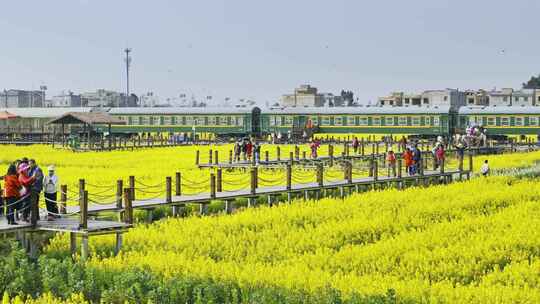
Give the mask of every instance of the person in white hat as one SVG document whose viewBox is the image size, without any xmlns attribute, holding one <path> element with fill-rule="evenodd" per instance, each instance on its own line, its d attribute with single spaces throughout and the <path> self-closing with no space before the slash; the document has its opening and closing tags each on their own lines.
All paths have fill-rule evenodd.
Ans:
<svg viewBox="0 0 540 304">
<path fill-rule="evenodd" d="M 44 176 L 43 183 L 46 206 L 48 212 L 48 216 L 47 220 L 50 221 L 54 220 L 59 214 L 57 202 L 57 189 L 59 181 L 58 177 L 55 172 L 55 168 L 53 164 L 48 167 L 48 174 Z"/>
</svg>

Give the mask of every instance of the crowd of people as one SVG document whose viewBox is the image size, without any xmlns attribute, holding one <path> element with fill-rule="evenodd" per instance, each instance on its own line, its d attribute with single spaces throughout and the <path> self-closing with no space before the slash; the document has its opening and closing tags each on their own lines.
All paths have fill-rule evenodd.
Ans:
<svg viewBox="0 0 540 304">
<path fill-rule="evenodd" d="M 261 143 L 257 141 L 253 141 L 249 138 L 244 138 L 238 140 L 234 145 L 234 155 L 233 160 L 234 162 L 245 161 L 253 161 L 258 164 L 260 161 Z"/>
<path fill-rule="evenodd" d="M 38 206 L 42 191 L 43 193 L 47 211 L 47 220 L 52 221 L 59 216 L 57 201 L 57 192 L 59 180 L 55 172 L 55 167 L 51 165 L 48 168 L 47 176 L 43 174 L 42 170 L 38 165 L 35 160 L 24 158 L 14 162 L 8 166 L 6 175 L 2 177 L 4 184 L 3 192 L 0 198 L 0 216 L 6 216 L 9 225 L 17 225 L 16 219 L 21 219 L 25 222 L 30 222 L 30 218 L 32 206 Z M 37 220 L 40 214 L 36 214 Z"/>
</svg>

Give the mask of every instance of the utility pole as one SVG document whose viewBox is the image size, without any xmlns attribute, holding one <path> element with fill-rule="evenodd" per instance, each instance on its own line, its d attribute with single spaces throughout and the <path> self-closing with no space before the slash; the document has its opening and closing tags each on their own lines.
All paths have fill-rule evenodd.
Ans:
<svg viewBox="0 0 540 304">
<path fill-rule="evenodd" d="M 131 62 L 131 58 L 128 54 L 132 51 L 131 48 L 125 48 L 124 53 L 125 51 L 126 57 L 125 55 L 126 71 L 126 103 L 128 106 L 129 102 L 130 91 L 129 86 L 129 71 Z"/>
</svg>

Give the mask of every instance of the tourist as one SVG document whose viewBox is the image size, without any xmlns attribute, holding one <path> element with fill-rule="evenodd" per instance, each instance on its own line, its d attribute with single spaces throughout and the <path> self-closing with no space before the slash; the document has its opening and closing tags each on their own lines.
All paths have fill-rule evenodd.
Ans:
<svg viewBox="0 0 540 304">
<path fill-rule="evenodd" d="M 245 137 L 242 142 L 241 149 L 242 157 L 245 162 L 247 159 L 247 141 L 248 141 Z"/>
<path fill-rule="evenodd" d="M 19 210 L 22 210 L 23 221 L 30 222 L 28 217 L 30 213 L 30 200 L 31 202 L 30 193 L 30 189 L 35 179 L 29 175 L 29 171 L 30 167 L 28 163 L 23 159 L 18 167 L 18 179 L 21 186 L 19 193 L 20 199 L 21 199 L 20 204 L 20 208 L 16 208 Z"/>
<path fill-rule="evenodd" d="M 481 174 L 485 177 L 487 177 L 489 175 L 490 171 L 489 164 L 488 165 L 488 160 L 486 159 L 483 164 L 481 168 Z"/>
<path fill-rule="evenodd" d="M 387 154 L 386 161 L 387 161 L 388 169 L 388 176 L 396 177 L 396 157 L 394 152 L 392 151 L 394 150 L 389 150 Z"/>
<path fill-rule="evenodd" d="M 240 161 L 240 157 L 242 152 L 242 142 L 243 141 L 239 140 L 234 144 L 234 162 L 238 162 Z"/>
<path fill-rule="evenodd" d="M 444 146 L 441 144 L 439 144 L 435 152 L 436 164 L 436 169 L 441 166 L 442 166 L 445 158 L 445 153 Z"/>
<path fill-rule="evenodd" d="M 359 142 L 357 137 L 354 137 L 353 141 L 352 142 L 353 150 L 355 154 L 358 154 Z"/>
<path fill-rule="evenodd" d="M 261 147 L 261 143 L 257 141 L 256 140 L 253 148 L 254 156 L 254 160 L 257 165 L 259 164 L 260 160 Z"/>
<path fill-rule="evenodd" d="M 413 167 L 412 152 L 410 148 L 408 147 L 406 147 L 404 152 L 402 156 L 403 160 L 405 161 L 405 165 L 406 171 L 409 176 L 413 175 L 413 170 L 412 172 Z"/>
<path fill-rule="evenodd" d="M 21 187 L 17 174 L 17 167 L 12 163 L 8 168 L 6 176 L 4 178 L 4 191 L 3 196 L 6 202 L 7 210 L 6 216 L 9 225 L 18 225 L 15 221 L 15 212 L 19 207 L 17 201 L 20 197 L 20 193 L 19 191 Z"/>
<path fill-rule="evenodd" d="M 251 161 L 253 149 L 253 145 L 251 141 L 252 140 L 247 140 L 246 146 L 246 150 L 247 160 L 250 161 Z"/>
<path fill-rule="evenodd" d="M 29 176 L 34 179 L 30 187 L 30 200 L 31 206 L 39 206 L 39 200 L 41 192 L 43 189 L 43 180 L 44 176 L 42 171 L 40 167 L 39 167 L 34 159 L 31 159 L 29 162 L 30 167 L 29 172 Z M 37 218 L 39 219 L 39 214 L 36 214 Z M 33 208 L 30 207 L 29 211 Z"/>
<path fill-rule="evenodd" d="M 59 216 L 57 201 L 57 197 L 58 183 L 59 182 L 58 177 L 55 173 L 55 167 L 52 165 L 48 167 L 48 173 L 43 179 L 44 195 L 46 206 L 47 212 L 48 210 L 48 215 L 47 220 L 50 221 Z"/>
<path fill-rule="evenodd" d="M 412 152 L 413 166 L 413 174 L 415 174 L 420 173 L 423 168 L 422 167 L 422 154 L 419 148 L 418 149 L 418 144 L 415 144 Z"/>
<path fill-rule="evenodd" d="M 458 141 L 456 143 L 455 147 L 458 160 L 458 167 L 461 172 L 463 169 L 463 165 L 465 149 L 465 145 L 463 139 L 464 138 L 459 137 Z"/>
<path fill-rule="evenodd" d="M 313 139 L 310 144 L 311 156 L 312 159 L 316 159 L 318 156 L 318 149 L 320 145 L 319 144 L 317 140 Z"/>
</svg>

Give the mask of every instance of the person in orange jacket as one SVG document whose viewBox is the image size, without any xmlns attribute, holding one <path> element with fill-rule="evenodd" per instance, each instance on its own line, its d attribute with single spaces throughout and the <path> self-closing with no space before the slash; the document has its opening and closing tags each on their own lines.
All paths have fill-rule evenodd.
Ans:
<svg viewBox="0 0 540 304">
<path fill-rule="evenodd" d="M 8 206 L 6 215 L 9 225 L 18 225 L 15 221 L 15 210 L 20 208 L 18 203 L 16 203 L 20 196 L 20 192 L 21 185 L 18 178 L 16 166 L 12 163 L 8 168 L 6 176 L 4 178 L 4 191 L 3 196 L 5 199 L 7 207 Z"/>
<path fill-rule="evenodd" d="M 409 175 L 413 175 L 413 155 L 411 150 L 407 147 L 402 156 L 402 157 L 405 162 L 405 167 L 408 174 Z"/>
</svg>

